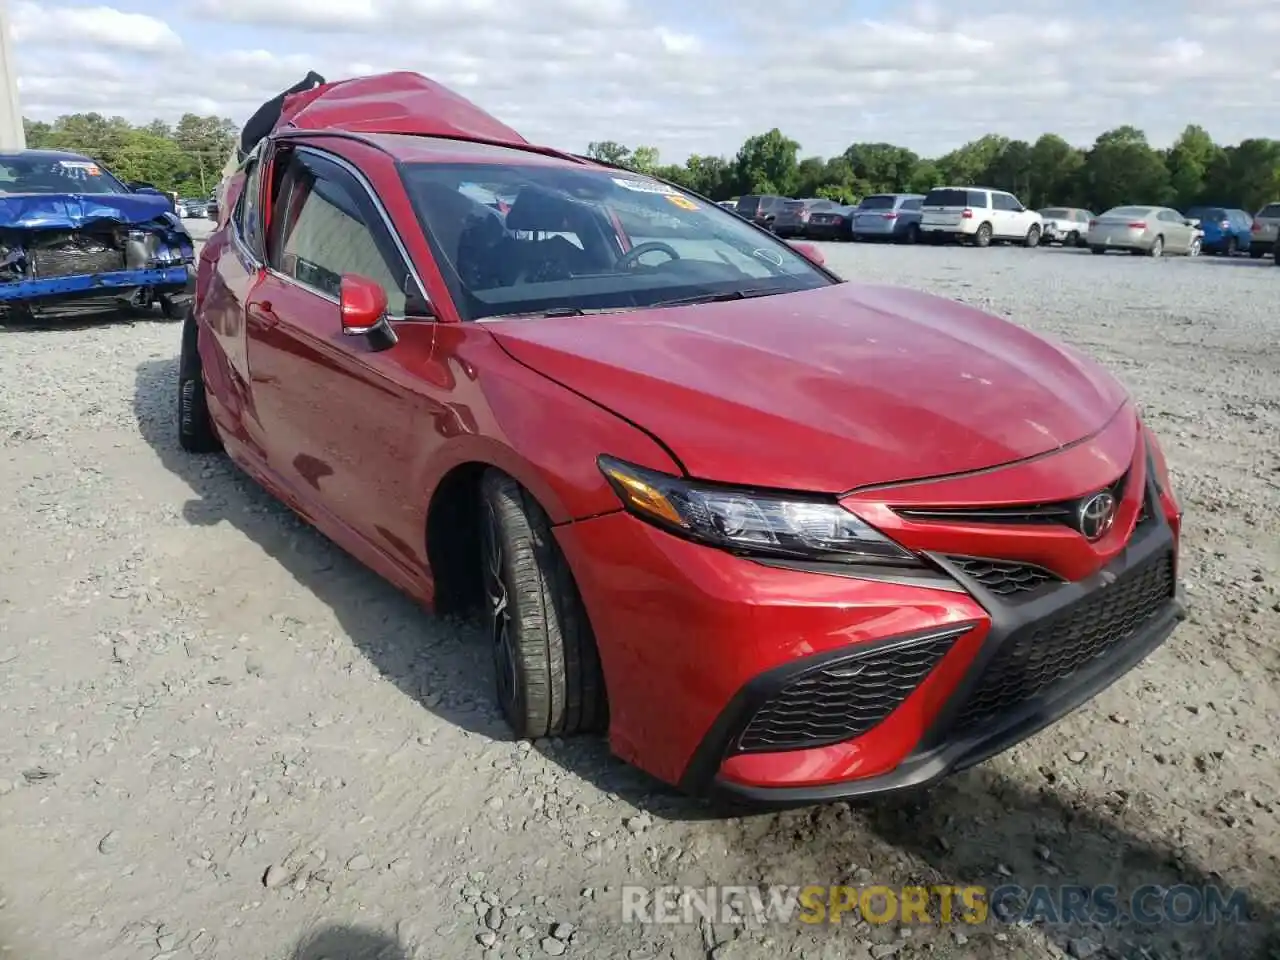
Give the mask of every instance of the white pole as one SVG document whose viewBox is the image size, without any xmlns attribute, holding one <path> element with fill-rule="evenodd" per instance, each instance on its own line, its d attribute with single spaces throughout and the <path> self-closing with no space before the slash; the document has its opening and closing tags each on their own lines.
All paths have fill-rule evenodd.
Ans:
<svg viewBox="0 0 1280 960">
<path fill-rule="evenodd" d="M 16 73 L 9 31 L 7 0 L 0 0 L 0 149 L 14 150 L 26 149 L 26 143 L 16 79 Z"/>
</svg>

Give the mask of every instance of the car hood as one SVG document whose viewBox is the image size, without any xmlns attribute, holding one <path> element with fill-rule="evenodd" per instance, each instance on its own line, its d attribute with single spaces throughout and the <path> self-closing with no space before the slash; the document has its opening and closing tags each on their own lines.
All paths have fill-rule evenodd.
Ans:
<svg viewBox="0 0 1280 960">
<path fill-rule="evenodd" d="M 123 224 L 143 224 L 171 213 L 167 199 L 161 196 L 142 194 L 0 194 L 0 228 L 19 229 L 79 229 L 94 222 L 111 221 Z"/>
<path fill-rule="evenodd" d="M 1128 399 L 1122 386 L 1099 366 L 1068 348 L 963 304 L 911 290 L 844 283 L 809 291 L 748 300 L 565 318 L 517 319 L 489 325 L 496 338 L 515 359 L 649 431 L 674 453 L 693 477 L 755 486 L 837 493 L 861 486 L 976 471 L 1049 452 L 1098 432 Z"/>
</svg>

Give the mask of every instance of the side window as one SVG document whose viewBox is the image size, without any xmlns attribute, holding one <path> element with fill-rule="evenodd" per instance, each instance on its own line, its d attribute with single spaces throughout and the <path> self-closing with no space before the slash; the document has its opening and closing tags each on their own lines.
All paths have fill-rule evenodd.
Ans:
<svg viewBox="0 0 1280 960">
<path fill-rule="evenodd" d="M 1158 219 L 1167 222 L 1172 222 L 1181 219 L 1174 211 L 1168 210 L 1161 210 L 1158 215 Z"/>
<path fill-rule="evenodd" d="M 343 275 L 360 274 L 378 282 L 387 293 L 389 313 L 395 317 L 425 313 L 425 306 L 410 274 L 364 186 L 339 164 L 301 149 L 288 158 L 272 219 L 269 266 L 304 285 L 338 298 Z"/>
<path fill-rule="evenodd" d="M 262 231 L 262 219 L 260 205 L 261 189 L 260 162 L 255 159 L 250 162 L 243 188 L 234 214 L 237 231 L 243 242 L 255 257 L 263 258 Z"/>
<path fill-rule="evenodd" d="M 1017 209 L 1017 204 L 1013 197 L 1007 194 L 999 193 L 993 193 L 992 197 L 994 209 L 1004 211 L 1013 211 Z"/>
<path fill-rule="evenodd" d="M 986 209 L 990 207 L 989 194 L 984 191 L 969 190 L 968 193 L 968 206 L 972 208 L 982 209 Z"/>
</svg>

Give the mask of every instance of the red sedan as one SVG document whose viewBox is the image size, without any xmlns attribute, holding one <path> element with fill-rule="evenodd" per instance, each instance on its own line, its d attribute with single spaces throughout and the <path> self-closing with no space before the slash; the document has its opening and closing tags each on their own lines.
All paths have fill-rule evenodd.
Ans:
<svg viewBox="0 0 1280 960">
<path fill-rule="evenodd" d="M 765 804 L 792 805 L 918 786 L 996 754 L 1085 702 L 1160 645 L 1183 615 L 1177 563 L 1181 515 L 1160 448 L 1121 385 L 1091 360 L 1001 319 L 938 296 L 840 280 L 808 254 L 698 197 L 659 181 L 532 144 L 450 91 L 412 73 L 327 84 L 287 99 L 280 120 L 228 184 L 222 222 L 204 249 L 180 362 L 180 439 L 189 451 L 222 450 L 288 505 L 375 571 L 438 611 L 481 606 L 490 628 L 498 701 L 518 737 L 606 730 L 615 753 L 671 784 Z"/>
</svg>

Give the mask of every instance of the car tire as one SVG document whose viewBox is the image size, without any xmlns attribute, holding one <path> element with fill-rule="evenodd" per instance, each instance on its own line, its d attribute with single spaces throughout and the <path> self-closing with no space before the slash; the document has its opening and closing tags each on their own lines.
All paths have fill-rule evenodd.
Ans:
<svg viewBox="0 0 1280 960">
<path fill-rule="evenodd" d="M 1089 248 L 1091 253 L 1095 255 L 1104 255 L 1107 251 L 1105 247 L 1095 245 L 1091 245 Z"/>
<path fill-rule="evenodd" d="M 1202 241 L 1198 238 L 1194 238 L 1189 246 L 1187 255 L 1191 257 L 1198 257 L 1202 251 Z"/>
<path fill-rule="evenodd" d="M 499 706 L 516 736 L 525 739 L 598 731 L 607 727 L 607 706 L 604 683 L 593 633 L 571 572 L 555 540 L 546 514 L 513 478 L 493 468 L 485 473 L 481 482 L 481 550 L 485 605 Z"/>
<path fill-rule="evenodd" d="M 1164 248 L 1164 239 L 1162 235 L 1158 235 L 1153 242 L 1150 248 L 1146 251 L 1146 255 L 1152 258 L 1159 258 L 1163 256 Z"/>
<path fill-rule="evenodd" d="M 989 222 L 980 224 L 974 235 L 973 242 L 975 246 L 982 248 L 988 247 L 992 241 L 992 228 Z"/>
<path fill-rule="evenodd" d="M 918 243 L 920 239 L 920 230 L 919 225 L 914 223 L 908 226 L 902 239 L 905 244 L 914 245 Z"/>
<path fill-rule="evenodd" d="M 1062 245 L 1073 248 L 1078 248 L 1082 246 L 1082 238 L 1078 231 L 1071 231 Z"/>
<path fill-rule="evenodd" d="M 1238 251 L 1238 242 L 1235 236 L 1230 236 L 1225 240 L 1224 252 L 1223 250 L 1225 256 L 1230 257 L 1234 256 Z"/>
<path fill-rule="evenodd" d="M 1264 255 L 1264 250 L 1257 248 L 1251 246 L 1249 254 L 1252 259 L 1261 259 Z"/>
<path fill-rule="evenodd" d="M 180 447 L 187 452 L 200 454 L 219 452 L 223 446 L 214 426 L 208 407 L 208 401 L 198 344 L 199 327 L 192 308 L 188 307 L 184 317 L 178 369 L 178 436 Z"/>
<path fill-rule="evenodd" d="M 1039 245 L 1041 237 L 1041 228 L 1037 225 L 1032 225 L 1029 229 L 1024 239 L 1024 246 L 1028 248 L 1034 248 Z"/>
</svg>

